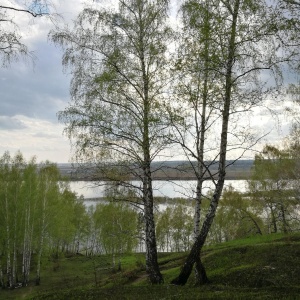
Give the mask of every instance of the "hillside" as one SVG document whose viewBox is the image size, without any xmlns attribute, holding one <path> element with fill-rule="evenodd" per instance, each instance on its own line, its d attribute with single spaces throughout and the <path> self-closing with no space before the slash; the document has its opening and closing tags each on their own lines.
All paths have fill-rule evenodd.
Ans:
<svg viewBox="0 0 300 300">
<path fill-rule="evenodd" d="M 203 262 L 206 268 L 211 283 L 202 287 L 194 287 L 192 275 L 187 286 L 180 287 L 168 284 L 176 275 L 187 253 L 160 253 L 159 261 L 165 280 L 165 284 L 158 286 L 152 286 L 148 284 L 143 264 L 144 254 L 137 254 L 125 255 L 121 257 L 121 271 L 111 269 L 112 256 L 108 255 L 92 258 L 81 255 L 49 259 L 44 261 L 41 285 L 37 287 L 33 285 L 11 291 L 4 290 L 0 291 L 0 299 L 135 299 L 299 299 L 300 291 L 300 233 L 290 235 L 275 235 L 257 236 L 250 239 L 238 240 L 211 246 L 205 248 L 203 254 Z"/>
</svg>

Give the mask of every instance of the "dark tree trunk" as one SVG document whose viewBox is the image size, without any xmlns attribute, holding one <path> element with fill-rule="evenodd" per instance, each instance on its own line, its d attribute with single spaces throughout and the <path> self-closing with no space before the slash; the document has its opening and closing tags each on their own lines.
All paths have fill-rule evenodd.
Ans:
<svg viewBox="0 0 300 300">
<path fill-rule="evenodd" d="M 197 262 L 196 268 L 199 268 L 199 274 L 203 275 L 203 280 L 208 280 L 205 270 L 200 259 L 200 253 L 206 239 L 207 235 L 209 231 L 214 218 L 218 203 L 220 198 L 224 183 L 225 175 L 225 171 L 220 175 L 220 179 L 218 182 L 215 193 L 211 202 L 209 211 L 202 226 L 200 234 L 196 238 L 191 250 L 184 264 L 178 277 L 171 281 L 172 284 L 179 285 L 185 285 L 192 271 L 194 264 Z M 200 265 L 199 263 L 200 260 Z"/>
<path fill-rule="evenodd" d="M 154 219 L 153 208 L 153 202 L 152 183 L 151 179 L 150 166 L 146 170 L 147 177 L 145 175 L 144 182 L 144 201 L 145 209 L 144 207 L 145 213 L 145 227 L 146 249 L 146 269 L 149 276 L 149 279 L 152 284 L 158 284 L 163 283 L 163 278 L 160 272 L 158 263 L 157 258 L 157 249 L 156 240 Z"/>
<path fill-rule="evenodd" d="M 39 286 L 40 284 L 40 278 L 41 277 L 37 276 L 35 282 L 36 286 Z"/>
<path fill-rule="evenodd" d="M 197 259 L 196 257 L 195 268 L 195 285 L 202 285 L 206 284 L 210 282 L 207 276 L 205 268 L 202 262 L 200 257 L 198 257 Z"/>
</svg>

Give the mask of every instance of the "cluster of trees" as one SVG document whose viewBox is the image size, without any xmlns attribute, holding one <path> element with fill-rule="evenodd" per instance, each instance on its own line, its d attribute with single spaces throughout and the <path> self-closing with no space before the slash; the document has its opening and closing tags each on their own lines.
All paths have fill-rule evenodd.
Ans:
<svg viewBox="0 0 300 300">
<path fill-rule="evenodd" d="M 295 127 L 292 137 L 282 150 L 278 149 L 274 146 L 266 145 L 261 153 L 256 155 L 252 171 L 252 175 L 246 184 L 245 191 L 239 191 L 230 186 L 224 188 L 218 207 L 215 218 L 206 241 L 207 244 L 219 243 L 239 238 L 244 238 L 255 235 L 262 235 L 281 232 L 285 233 L 300 230 L 299 171 L 298 173 L 299 164 L 296 135 L 297 131 Z M 95 209 L 90 208 L 90 217 L 95 220 L 99 220 L 100 212 L 102 223 L 98 223 L 96 236 L 98 240 L 94 247 L 93 254 L 100 253 L 113 253 L 120 256 L 125 252 L 137 251 L 144 252 L 144 229 L 140 210 L 127 205 L 124 200 L 133 202 L 135 197 L 131 198 L 127 195 L 122 202 L 107 202 L 110 204 L 98 204 Z M 194 233 L 194 220 L 193 216 L 194 204 L 193 199 L 183 199 L 177 198 L 171 199 L 154 198 L 154 203 L 158 209 L 155 214 L 156 234 L 158 251 L 167 252 L 189 251 L 193 243 Z M 205 215 L 209 210 L 209 200 L 211 196 L 210 192 L 203 198 L 202 211 Z M 119 197 L 110 195 L 110 200 L 116 199 L 121 200 L 120 196 L 125 194 L 125 189 L 120 189 L 124 192 L 119 192 Z M 122 225 L 123 220 L 131 220 L 131 229 L 125 226 L 126 222 Z M 108 240 L 111 246 L 105 246 Z M 123 247 L 118 243 L 122 240 Z M 128 211 L 128 216 L 122 215 Z M 100 229 L 105 225 L 107 229 Z M 88 246 L 84 249 L 93 249 Z M 123 206 L 127 209 L 120 210 Z"/>
<path fill-rule="evenodd" d="M 278 94 L 283 76 L 281 68 L 299 66 L 299 1 L 205 0 L 185 0 L 178 10 L 178 29 L 174 29 L 169 19 L 169 0 L 118 0 L 115 6 L 108 8 L 95 2 L 86 6 L 74 22 L 74 27 L 60 28 L 50 33 L 50 38 L 64 49 L 63 64 L 71 68 L 73 76 L 71 86 L 72 101 L 68 107 L 59 113 L 60 120 L 65 123 L 67 136 L 74 141 L 77 161 L 99 165 L 99 172 L 106 173 L 108 178 L 128 187 L 127 174 L 139 179 L 139 184 L 131 185 L 129 189 L 135 189 L 143 207 L 146 253 L 146 266 L 151 283 L 162 283 L 163 279 L 157 263 L 157 246 L 153 208 L 153 196 L 151 163 L 154 159 L 172 155 L 172 147 L 179 147 L 188 160 L 197 160 L 197 166 L 193 166 L 197 180 L 194 225 L 194 243 L 178 277 L 173 280 L 173 284 L 185 284 L 195 264 L 199 283 L 207 281 L 205 270 L 200 259 L 200 253 L 211 228 L 221 196 L 226 175 L 226 158 L 230 150 L 245 149 L 256 143 L 248 124 L 244 123 L 246 113 L 258 106 L 266 99 Z M 209 199 L 209 208 L 203 218 L 201 212 L 204 180 L 211 180 L 215 188 Z M 105 163 L 113 163 L 123 172 L 106 172 Z M 211 163 L 219 165 L 217 174 L 211 174 L 208 167 Z"/>
<path fill-rule="evenodd" d="M 192 247 L 178 277 L 173 280 L 173 284 L 185 285 L 195 264 L 198 283 L 207 282 L 205 271 L 200 259 L 201 250 L 210 232 L 222 194 L 226 173 L 226 160 L 229 151 L 239 149 L 245 151 L 256 143 L 248 124 L 244 122 L 246 114 L 266 99 L 278 94 L 281 89 L 283 74 L 280 67 L 299 67 L 299 2 L 286 0 L 272 1 L 240 0 L 185 0 L 178 10 L 178 28 L 173 29 L 169 18 L 170 6 L 169 0 L 118 0 L 116 6 L 107 8 L 96 1 L 87 4 L 74 22 L 74 27 L 58 28 L 50 33 L 50 38 L 64 49 L 63 63 L 72 70 L 71 96 L 73 100 L 68 107 L 59 113 L 59 119 L 66 124 L 66 133 L 74 143 L 76 161 L 99 166 L 99 172 L 106 174 L 107 178 L 134 191 L 138 203 L 143 209 L 146 255 L 146 266 L 151 283 L 163 283 L 157 260 L 157 239 L 155 228 L 151 162 L 155 159 L 173 155 L 172 146 L 181 151 L 189 161 L 196 160 L 197 164 L 193 166 L 197 181 L 194 211 L 193 240 Z M 211 180 L 215 188 L 208 198 L 203 196 L 203 180 Z M 270 206 L 270 211 L 281 210 L 281 216 L 284 212 L 278 201 Z M 209 170 L 210 163 L 218 165 L 218 172 L 212 175 Z M 128 174 L 139 179 L 137 184 L 127 183 Z M 114 162 L 116 172 L 107 169 Z M 243 154 L 239 153 L 237 159 Z"/>
<path fill-rule="evenodd" d="M 84 252 L 89 255 L 108 253 L 119 254 L 135 250 L 138 242 L 137 233 L 138 215 L 136 211 L 122 203 L 99 204 L 94 208 L 86 209 L 83 199 L 71 191 L 68 183 L 62 180 L 59 170 L 55 164 L 48 162 L 37 164 L 35 159 L 26 162 L 22 154 L 18 153 L 13 157 L 6 153 L 0 159 L 0 203 L 1 207 L 0 218 L 0 283 L 2 287 L 13 288 L 19 285 L 26 286 L 30 279 L 30 272 L 35 269 L 35 279 L 37 286 L 40 282 L 42 258 L 49 255 L 57 257 L 62 253 L 75 253 Z"/>
<path fill-rule="evenodd" d="M 299 231 L 300 227 L 299 168 L 299 128 L 296 124 L 292 129 L 282 148 L 280 148 L 270 145 L 266 145 L 260 154 L 256 154 L 251 177 L 248 181 L 246 191 L 243 193 L 236 191 L 231 187 L 225 189 L 220 203 L 215 221 L 210 232 L 210 236 L 214 242 L 220 242 L 255 234 L 267 234 L 280 232 L 285 233 L 295 231 Z"/>
<path fill-rule="evenodd" d="M 261 154 L 256 155 L 252 179 L 249 184 L 249 196 L 255 201 L 261 205 L 263 210 L 263 214 L 268 220 L 267 232 L 287 232 L 299 229 L 299 152 L 298 139 L 291 140 L 283 149 L 279 149 L 273 146 L 267 145 Z M 299 134 L 298 129 L 294 128 L 292 135 Z"/>
<path fill-rule="evenodd" d="M 262 235 L 276 233 L 285 233 L 299 231 L 300 227 L 299 174 L 299 129 L 295 126 L 287 141 L 282 149 L 267 144 L 260 154 L 256 154 L 254 162 L 251 178 L 245 182 L 245 191 L 235 190 L 231 185 L 224 188 L 211 229 L 206 240 L 207 244 L 219 243 L 239 238 L 244 238 L 255 235 Z M 186 251 L 190 249 L 193 239 L 193 220 L 192 215 L 193 201 L 172 199 L 165 209 L 157 212 L 156 229 L 158 247 L 159 251 Z M 210 192 L 203 198 L 202 211 L 205 215 L 209 209 Z"/>
<path fill-rule="evenodd" d="M 193 219 L 192 214 L 193 208 L 191 204 L 185 200 L 176 199 L 172 199 L 172 204 L 167 205 L 165 209 L 158 212 L 156 216 L 156 232 L 158 248 L 161 251 L 169 251 L 173 252 L 188 251 L 190 247 L 193 240 Z"/>
<path fill-rule="evenodd" d="M 0 216 L 0 287 L 14 288 L 21 285 L 26 287 L 31 277 L 34 269 L 36 285 L 40 284 L 41 276 L 41 267 L 43 258 L 51 256 L 57 259 L 61 254 L 72 253 L 84 253 L 88 255 L 105 254 L 113 254 L 114 259 L 117 254 L 120 259 L 121 254 L 137 250 L 138 244 L 145 244 L 142 232 L 138 230 L 140 217 L 137 211 L 124 202 L 115 203 L 109 202 L 88 208 L 84 204 L 84 199 L 71 191 L 68 183 L 61 176 L 57 165 L 49 162 L 37 164 L 35 158 L 27 162 L 20 152 L 12 157 L 7 151 L 0 159 L 0 203 L 1 207 Z"/>
<path fill-rule="evenodd" d="M 96 205 L 96 207 L 90 207 L 88 214 L 90 222 L 90 229 L 87 236 L 88 237 L 86 249 L 88 255 L 92 255 L 96 253 L 103 253 L 117 255 L 131 252 L 136 250 L 138 245 L 140 234 L 139 236 L 138 227 L 139 217 L 138 212 L 126 203 L 118 202 L 117 203 L 111 202 L 106 203 L 101 203 Z"/>
<path fill-rule="evenodd" d="M 1 205 L 0 220 L 0 282 L 2 287 L 6 286 L 10 288 L 15 287 L 17 283 L 26 286 L 29 280 L 30 271 L 32 270 L 32 256 L 35 255 L 36 284 L 39 284 L 40 280 L 41 262 L 43 251 L 48 250 L 54 251 L 54 249 L 65 247 L 72 242 L 80 228 L 80 223 L 76 215 L 76 211 L 81 213 L 85 211 L 82 201 L 78 201 L 76 195 L 71 191 L 66 183 L 60 181 L 60 174 L 57 166 L 48 162 L 38 165 L 34 159 L 28 162 L 24 160 L 23 156 L 18 152 L 13 158 L 6 152 L 0 159 L 0 201 Z"/>
<path fill-rule="evenodd" d="M 84 207 L 84 199 L 71 192 L 67 182 L 62 181 L 57 166 L 48 162 L 38 165 L 34 158 L 27 163 L 19 152 L 13 157 L 6 153 L 0 158 L 0 202 L 2 208 L 0 222 L 0 284 L 12 288 L 19 284 L 25 286 L 29 283 L 30 271 L 35 270 L 36 285 L 40 283 L 41 264 L 43 257 L 58 257 L 62 254 L 84 254 L 90 256 L 102 254 L 112 254 L 112 267 L 121 267 L 121 257 L 125 253 L 146 251 L 144 215 L 139 207 L 129 204 L 135 199 L 129 195 L 121 201 L 115 201 L 117 193 L 107 195 L 106 202 L 88 207 Z M 236 191 L 230 186 L 224 189 L 213 224 L 207 238 L 206 243 L 217 243 L 258 234 L 267 234 L 275 232 L 287 232 L 300 230 L 300 216 L 298 160 L 294 155 L 297 142 L 282 151 L 272 146 L 266 146 L 262 154 L 256 156 L 251 179 L 245 192 Z M 169 199 L 166 204 L 159 198 L 154 198 L 155 206 L 159 207 L 155 215 L 157 250 L 162 251 L 178 252 L 191 250 L 194 239 L 194 220 L 193 216 L 194 202 L 190 199 Z M 208 192 L 202 204 L 202 211 L 208 214 L 211 197 Z"/>
</svg>

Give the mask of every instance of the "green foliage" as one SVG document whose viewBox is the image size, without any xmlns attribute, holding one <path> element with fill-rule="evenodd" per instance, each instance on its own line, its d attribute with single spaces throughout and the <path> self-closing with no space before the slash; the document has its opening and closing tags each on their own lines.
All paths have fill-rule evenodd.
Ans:
<svg viewBox="0 0 300 300">
<path fill-rule="evenodd" d="M 249 184 L 250 197 L 254 201 L 263 209 L 261 214 L 266 220 L 266 226 L 269 232 L 276 232 L 280 231 L 285 232 L 299 229 L 299 219 L 297 211 L 299 206 L 298 199 L 297 190 L 294 185 L 299 179 L 296 171 L 298 163 L 297 164 L 297 159 L 293 158 L 289 149 L 280 150 L 273 146 L 266 145 L 261 155 L 256 155 L 253 170 L 253 174 Z"/>
<path fill-rule="evenodd" d="M 38 165 L 33 159 L 27 163 L 21 153 L 17 153 L 14 157 L 10 157 L 9 153 L 5 153 L 0 160 L 0 204 L 2 208 L 0 222 L 0 246 L 1 262 L 0 266 L 2 275 L 6 267 L 6 280 L 11 289 L 17 284 L 17 280 L 22 281 L 22 285 L 27 285 L 29 280 L 29 276 L 32 269 L 32 261 L 31 260 L 33 253 L 38 253 L 36 266 L 38 275 L 40 272 L 40 268 L 42 253 L 45 249 L 56 249 L 56 252 L 70 248 L 74 238 L 76 225 L 74 215 L 76 205 L 78 208 L 77 196 L 70 191 L 67 183 L 60 183 L 60 174 L 56 165 L 48 162 Z M 18 257 L 22 254 L 22 262 L 19 267 Z M 84 209 L 80 211 L 84 215 Z M 3 284 L 3 278 L 1 278 L 1 284 Z"/>
<path fill-rule="evenodd" d="M 101 246 L 104 249 L 105 253 L 118 254 L 128 253 L 133 251 L 137 245 L 137 227 L 138 217 L 137 212 L 130 208 L 127 204 L 123 202 L 115 203 L 112 202 L 107 204 L 98 204 L 94 212 L 93 217 L 95 221 L 95 225 L 98 230 Z"/>
<path fill-rule="evenodd" d="M 262 211 L 260 206 L 250 199 L 246 197 L 241 193 L 233 189 L 230 185 L 228 188 L 225 188 L 221 199 L 219 205 L 213 225 L 208 239 L 210 243 L 219 243 L 230 240 L 252 236 L 258 234 L 262 235 L 264 232 L 264 224 L 261 215 Z"/>
<path fill-rule="evenodd" d="M 74 141 L 76 154 L 79 161 L 91 162 L 97 165 L 101 165 L 102 160 L 113 162 L 123 170 L 127 177 L 139 178 L 143 188 L 135 187 L 144 203 L 145 243 L 148 250 L 146 262 L 151 265 L 148 269 L 153 272 L 152 281 L 163 281 L 158 269 L 153 210 L 152 174 L 150 170 L 150 164 L 170 143 L 169 122 L 166 111 L 169 101 L 166 90 L 170 84 L 168 44 L 172 42 L 172 31 L 167 22 L 169 1 L 165 0 L 154 1 L 148 0 L 133 0 L 131 1 L 118 1 L 114 11 L 105 6 L 86 6 L 74 22 L 73 29 L 65 28 L 51 33 L 52 40 L 63 47 L 65 51 L 63 63 L 67 66 L 71 67 L 73 76 L 71 87 L 71 94 L 74 101 L 63 111 L 59 113 L 59 119 L 65 123 L 68 137 Z M 119 178 L 118 182 L 126 186 L 128 183 Z M 103 177 L 110 178 L 111 173 L 105 173 Z M 110 245 L 108 251 L 114 251 Z"/>
<path fill-rule="evenodd" d="M 173 199 L 172 200 L 173 205 L 169 204 L 166 209 L 162 211 L 157 214 L 156 228 L 157 240 L 158 246 L 161 251 L 173 251 L 177 252 L 182 251 L 187 251 L 190 247 L 192 241 L 193 229 L 192 207 L 185 201 L 183 202 L 179 200 Z"/>
<path fill-rule="evenodd" d="M 52 40 L 64 48 L 64 64 L 72 69 L 73 78 L 71 88 L 74 101 L 69 107 L 59 113 L 59 119 L 66 123 L 66 131 L 69 137 L 74 140 L 78 157 L 86 161 L 94 161 L 99 164 L 99 157 L 115 161 L 130 161 L 140 165 L 149 159 L 145 155 L 145 151 L 157 155 L 165 146 L 169 132 L 166 125 L 166 115 L 165 110 L 168 100 L 165 96 L 165 88 L 169 82 L 167 50 L 167 43 L 171 41 L 172 30 L 166 25 L 168 1 L 143 1 L 135 0 L 128 3 L 118 0 L 115 12 L 101 6 L 86 7 L 78 16 L 72 29 L 66 28 L 51 33 Z M 71 40 L 81 41 L 75 45 Z"/>
</svg>

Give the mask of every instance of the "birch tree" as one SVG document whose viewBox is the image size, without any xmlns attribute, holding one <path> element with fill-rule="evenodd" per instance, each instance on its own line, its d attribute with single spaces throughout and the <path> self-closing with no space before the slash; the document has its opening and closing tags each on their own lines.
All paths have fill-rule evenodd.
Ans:
<svg viewBox="0 0 300 300">
<path fill-rule="evenodd" d="M 33 249 L 33 240 L 35 220 L 35 210 L 37 190 L 36 169 L 34 158 L 30 163 L 26 163 L 21 153 L 18 153 L 12 158 L 9 153 L 5 153 L 1 159 L 1 179 L 0 177 L 1 192 L 0 199 L 3 209 L 1 217 L 2 221 L 0 224 L 4 239 L 1 246 L 4 246 L 3 253 L 5 257 L 8 288 L 13 288 L 21 282 L 23 286 L 27 285 L 29 278 L 31 260 L 31 256 Z M 19 264 L 18 257 L 20 253 L 22 256 L 22 264 L 20 269 Z M 18 270 L 22 269 L 22 279 L 19 277 Z"/>
<path fill-rule="evenodd" d="M 39 202 L 38 211 L 40 216 L 38 221 L 37 236 L 37 244 L 36 248 L 37 256 L 36 283 L 36 286 L 40 284 L 41 263 L 42 255 L 44 248 L 46 240 L 46 234 L 50 223 L 55 213 L 55 210 L 59 208 L 59 206 L 54 207 L 56 202 L 61 199 L 59 192 L 59 187 L 57 183 L 60 177 L 59 171 L 55 164 L 47 162 L 40 166 L 39 175 Z"/>
<path fill-rule="evenodd" d="M 214 39 L 214 34 L 220 30 L 220 24 L 215 16 L 218 11 L 218 2 L 208 1 L 185 1 L 180 10 L 182 17 L 183 28 L 179 33 L 180 39 L 176 62 L 176 73 L 179 74 L 180 80 L 176 85 L 175 91 L 178 98 L 178 103 L 181 103 L 179 111 L 180 115 L 172 122 L 174 133 L 174 142 L 179 144 L 182 148 L 185 155 L 191 166 L 196 178 L 196 186 L 194 192 L 195 209 L 194 216 L 194 238 L 198 237 L 200 230 L 200 221 L 202 200 L 204 196 L 203 185 L 205 180 L 214 180 L 214 174 L 209 173 L 209 167 L 215 163 L 215 157 L 210 157 L 213 151 L 215 146 L 212 140 L 208 143 L 209 137 L 213 135 L 215 129 L 215 125 L 219 122 L 220 116 L 221 95 L 220 92 L 220 75 L 214 71 L 220 63 L 221 54 L 220 49 Z M 200 256 L 195 264 L 196 282 L 203 283 L 208 281 L 206 274 L 201 262 Z"/>
<path fill-rule="evenodd" d="M 253 168 L 253 174 L 249 183 L 249 189 L 256 201 L 260 203 L 264 210 L 265 221 L 268 233 L 284 232 L 285 233 L 292 231 L 292 224 L 298 214 L 297 210 L 299 206 L 298 196 L 295 192 L 293 183 L 298 181 L 298 176 L 295 177 L 297 166 L 296 160 L 291 155 L 288 149 L 281 150 L 271 145 L 266 145 L 261 154 L 256 155 Z"/>
<path fill-rule="evenodd" d="M 23 216 L 22 220 L 23 236 L 22 263 L 22 285 L 27 286 L 29 279 L 31 264 L 31 258 L 34 247 L 36 223 L 37 223 L 38 215 L 37 209 L 38 205 L 38 174 L 37 165 L 35 159 L 33 159 L 25 166 L 23 173 L 22 196 L 22 208 Z"/>
<path fill-rule="evenodd" d="M 166 88 L 169 78 L 166 54 L 171 35 L 171 31 L 166 24 L 167 18 L 168 0 L 138 0 L 126 1 L 120 0 L 116 8 L 107 9 L 96 6 L 88 7 L 77 17 L 72 30 L 66 29 L 54 32 L 50 35 L 54 42 L 62 46 L 65 50 L 63 61 L 64 65 L 71 67 L 73 75 L 71 86 L 72 103 L 63 111 L 59 113 L 59 119 L 66 124 L 66 132 L 72 140 L 78 155 L 84 161 L 99 165 L 99 161 L 110 162 L 110 168 L 114 165 L 119 166 L 118 179 L 110 178 L 122 183 L 122 175 L 131 176 L 140 180 L 140 185 L 136 186 L 144 207 L 145 234 L 146 238 L 146 265 L 151 283 L 159 283 L 163 281 L 157 262 L 157 253 L 153 209 L 153 196 L 151 162 L 166 146 L 167 127 L 164 107 Z"/>
<path fill-rule="evenodd" d="M 226 158 L 229 151 L 241 147 L 242 141 L 239 136 L 236 140 L 234 119 L 242 112 L 248 111 L 254 106 L 259 104 L 272 90 L 272 81 L 263 80 L 263 76 L 270 78 L 275 78 L 275 85 L 280 82 L 279 64 L 289 60 L 295 53 L 285 52 L 285 47 L 278 38 L 279 33 L 288 30 L 283 21 L 283 15 L 278 11 L 276 6 L 263 1 L 251 1 L 235 0 L 231 1 L 224 0 L 210 2 L 215 8 L 214 16 L 219 24 L 218 31 L 212 33 L 211 37 L 215 43 L 216 51 L 220 56 L 218 60 L 219 64 L 213 68 L 213 73 L 220 77 L 219 82 L 221 97 L 220 113 L 220 125 L 215 128 L 215 135 L 219 135 L 219 150 L 214 154 L 218 165 L 218 173 L 214 182 L 214 191 L 210 200 L 210 207 L 204 219 L 199 233 L 178 277 L 171 282 L 183 286 L 187 281 L 194 265 L 198 258 L 204 243 L 211 227 L 222 192 L 226 175 Z M 203 3 L 201 0 L 196 3 Z"/>
<path fill-rule="evenodd" d="M 5 233 L 4 250 L 4 254 L 6 258 L 6 280 L 8 288 L 14 288 L 18 280 L 18 259 L 17 255 L 22 247 L 22 241 L 23 232 L 21 227 L 23 214 L 22 207 L 21 189 L 23 180 L 23 171 L 25 163 L 21 153 L 17 153 L 14 157 L 10 157 L 9 153 L 5 153 L 1 159 L 1 202 L 3 208 L 2 225 Z"/>
<path fill-rule="evenodd" d="M 9 194 L 9 167 L 11 160 L 9 153 L 5 153 L 1 159 L 1 190 L 0 188 L 1 196 L 1 204 L 2 210 L 1 208 L 2 216 L 2 232 L 4 233 L 5 239 L 2 239 L 2 250 L 5 257 L 6 272 L 5 277 L 7 278 L 6 283 L 7 281 L 9 287 L 13 287 L 12 275 L 11 246 L 11 233 L 12 229 L 10 211 L 9 205 L 10 201 Z"/>
<path fill-rule="evenodd" d="M 95 219 L 96 226 L 99 231 L 100 240 L 101 246 L 105 249 L 105 253 L 112 254 L 113 256 L 113 267 L 117 266 L 116 265 L 115 260 L 115 256 L 118 256 L 119 260 L 119 268 L 121 268 L 121 255 L 125 253 L 129 253 L 133 251 L 136 247 L 138 243 L 137 234 L 137 212 L 132 209 L 128 204 L 124 203 L 114 203 L 112 202 L 108 204 L 98 204 L 96 207 L 93 218 Z"/>
<path fill-rule="evenodd" d="M 84 201 L 83 196 L 78 197 L 77 195 L 68 190 L 66 190 L 63 194 L 63 198 L 68 197 L 66 198 L 70 198 L 74 201 L 68 201 L 71 202 L 73 210 L 72 211 L 72 223 L 74 227 L 75 231 L 73 237 L 73 239 L 71 251 L 73 251 L 73 253 L 79 253 L 80 250 L 82 245 L 84 245 L 88 236 L 89 228 L 89 222 L 90 222 L 87 210 L 84 204 Z"/>
<path fill-rule="evenodd" d="M 60 178 L 60 173 L 56 165 L 48 162 L 38 165 L 34 157 L 27 163 L 19 151 L 13 158 L 7 151 L 0 159 L 0 204 L 2 209 L 0 211 L 0 251 L 1 255 L 0 268 L 0 282 L 3 288 L 7 287 L 11 289 L 22 286 L 27 286 L 29 282 L 32 269 L 32 254 L 35 253 L 37 258 L 36 283 L 40 283 L 41 262 L 44 249 L 53 246 L 53 241 L 60 240 L 57 244 L 62 248 L 58 249 L 64 252 L 74 239 L 76 229 L 78 234 L 83 219 L 86 218 L 83 211 L 83 204 L 78 200 L 76 195 L 69 190 L 68 184 L 59 182 Z M 74 220 L 77 216 L 80 220 Z"/>
</svg>

